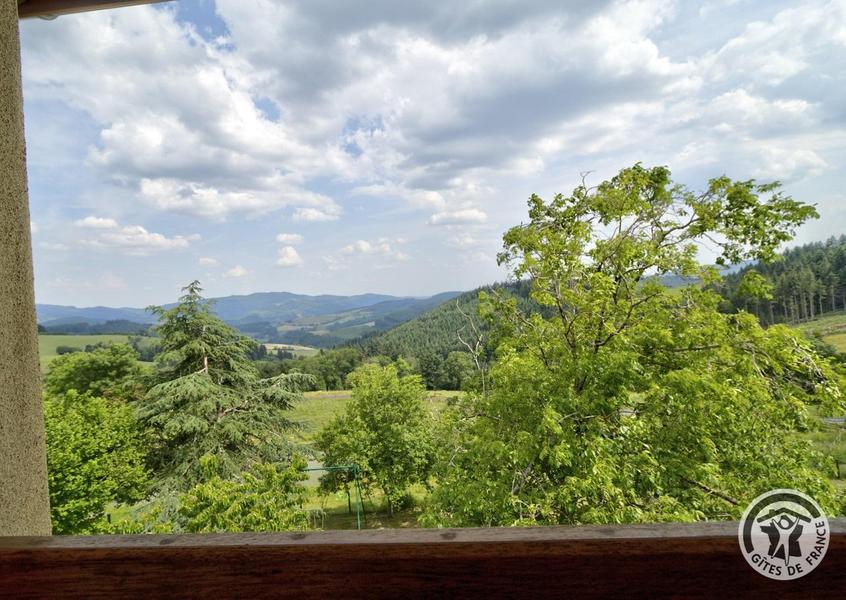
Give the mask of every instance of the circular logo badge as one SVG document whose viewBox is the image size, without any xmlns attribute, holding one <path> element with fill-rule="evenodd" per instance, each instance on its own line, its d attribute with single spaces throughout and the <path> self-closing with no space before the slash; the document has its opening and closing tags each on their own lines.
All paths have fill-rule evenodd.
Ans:
<svg viewBox="0 0 846 600">
<path fill-rule="evenodd" d="M 788 489 L 777 489 L 765 493 L 754 499 L 744 513 L 739 525 L 738 536 L 741 551 L 749 565 L 760 574 L 776 580 L 793 580 L 808 574 L 818 566 L 825 556 L 829 543 L 830 532 L 828 520 L 818 504 L 810 497 L 796 490 Z"/>
</svg>

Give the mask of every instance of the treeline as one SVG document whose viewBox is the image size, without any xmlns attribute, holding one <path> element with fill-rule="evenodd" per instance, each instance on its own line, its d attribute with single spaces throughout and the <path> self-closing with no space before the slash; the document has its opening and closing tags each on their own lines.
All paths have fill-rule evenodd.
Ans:
<svg viewBox="0 0 846 600">
<path fill-rule="evenodd" d="M 545 311 L 529 299 L 530 283 L 521 281 L 487 286 L 458 296 L 413 319 L 384 332 L 376 332 L 331 349 L 322 349 L 315 355 L 288 358 L 267 353 L 257 357 L 258 367 L 266 377 L 287 373 L 306 373 L 314 378 L 316 389 L 337 390 L 347 388 L 347 376 L 361 366 L 370 363 L 384 366 L 400 360 L 408 372 L 419 375 L 426 389 L 461 390 L 474 378 L 475 369 L 471 352 L 488 353 L 487 342 L 478 338 L 486 336 L 487 324 L 479 318 L 479 297 L 481 292 L 513 299 L 517 304 L 519 310 L 525 313 Z M 304 345 L 313 340 L 309 338 L 297 338 Z M 290 333 L 321 337 L 298 331 Z"/>
<path fill-rule="evenodd" d="M 151 326 L 148 324 L 144 324 L 122 319 L 110 320 L 103 323 L 93 323 L 83 322 L 39 325 L 39 331 L 51 334 L 86 335 L 105 335 L 118 334 L 135 335 L 148 333 Z"/>
<path fill-rule="evenodd" d="M 426 388 L 432 390 L 461 390 L 476 377 L 472 354 L 468 352 L 454 351 L 444 356 L 432 353 L 423 354 L 419 356 L 403 356 L 391 357 L 384 355 L 367 355 L 358 347 L 342 347 L 322 351 L 312 356 L 293 357 L 290 352 L 280 351 L 276 353 L 258 350 L 251 355 L 263 377 L 272 377 L 284 374 L 302 373 L 312 376 L 314 390 L 337 390 L 346 389 L 349 385 L 348 376 L 363 365 L 372 364 L 383 366 L 396 363 L 402 365 L 402 373 L 419 375 Z"/>
<path fill-rule="evenodd" d="M 371 334 L 349 342 L 350 346 L 359 347 L 366 356 L 413 357 L 418 358 L 434 356 L 444 359 L 453 351 L 468 351 L 466 343 L 473 343 L 477 333 L 485 329 L 485 324 L 479 320 L 479 296 L 481 292 L 514 298 L 523 313 L 542 310 L 539 306 L 529 299 L 530 284 L 527 280 L 485 286 L 463 294 L 442 304 L 413 320 L 404 323 L 388 331 Z"/>
<path fill-rule="evenodd" d="M 827 313 L 846 309 L 846 235 L 789 249 L 782 253 L 781 259 L 770 263 L 755 263 L 725 277 L 719 290 L 725 299 L 725 309 L 733 312 L 742 309 L 755 314 L 764 324 L 783 323 L 794 324 L 810 320 Z M 756 294 L 753 286 L 748 285 L 749 275 L 754 272 L 763 276 L 770 287 L 769 298 Z"/>
<path fill-rule="evenodd" d="M 136 353 L 137 359 L 143 362 L 152 362 L 161 351 L 161 347 L 158 339 L 153 337 L 136 335 L 137 336 L 129 336 L 126 343 Z M 56 354 L 59 356 L 81 352 L 90 353 L 109 348 L 115 345 L 111 342 L 100 341 L 95 343 L 85 345 L 81 347 L 64 344 L 56 345 Z"/>
</svg>

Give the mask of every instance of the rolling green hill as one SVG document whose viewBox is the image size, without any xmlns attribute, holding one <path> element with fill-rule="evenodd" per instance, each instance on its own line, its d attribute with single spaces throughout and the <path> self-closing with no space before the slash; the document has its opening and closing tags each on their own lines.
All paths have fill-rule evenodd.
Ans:
<svg viewBox="0 0 846 600">
<path fill-rule="evenodd" d="M 377 332 L 385 331 L 412 319 L 460 295 L 459 292 L 446 292 L 427 298 L 409 298 L 385 301 L 369 306 L 339 313 L 305 317 L 286 322 L 276 327 L 279 342 L 299 344 L 315 347 L 326 348 Z"/>
<path fill-rule="evenodd" d="M 428 354 L 436 354 L 444 356 L 451 351 L 467 350 L 458 337 L 468 340 L 472 339 L 472 329 L 468 320 L 469 315 L 479 324 L 478 311 L 479 302 L 478 298 L 481 291 L 497 291 L 517 297 L 524 310 L 536 310 L 537 306 L 528 299 L 529 284 L 525 282 L 503 284 L 495 284 L 464 293 L 443 303 L 413 319 L 403 323 L 387 331 L 366 336 L 349 344 L 359 347 L 368 355 L 407 356 L 419 357 Z"/>
<path fill-rule="evenodd" d="M 39 350 L 39 355 L 42 373 L 44 372 L 49 362 L 58 355 L 56 351 L 59 346 L 68 346 L 77 348 L 81 350 L 87 345 L 93 345 L 100 342 L 107 343 L 127 343 L 129 335 L 61 335 L 41 334 L 38 336 Z"/>
</svg>

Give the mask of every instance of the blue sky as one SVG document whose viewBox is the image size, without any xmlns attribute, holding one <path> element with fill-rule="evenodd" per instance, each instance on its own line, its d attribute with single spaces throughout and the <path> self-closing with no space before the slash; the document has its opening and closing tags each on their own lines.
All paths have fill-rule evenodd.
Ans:
<svg viewBox="0 0 846 600">
<path fill-rule="evenodd" d="M 715 175 L 782 181 L 796 198 L 817 204 L 823 218 L 801 228 L 799 243 L 842 233 L 846 215 L 846 1 L 569 2 L 394 2 L 183 0 L 172 3 L 22 22 L 23 71 L 37 298 L 41 303 L 136 306 L 172 301 L 185 283 L 200 278 L 210 295 L 272 291 L 350 294 L 368 292 L 415 295 L 470 288 L 506 277 L 494 261 L 503 231 L 524 218 L 526 197 L 570 191 L 586 170 L 596 182 L 637 161 L 670 166 L 676 179 L 696 188 Z"/>
</svg>

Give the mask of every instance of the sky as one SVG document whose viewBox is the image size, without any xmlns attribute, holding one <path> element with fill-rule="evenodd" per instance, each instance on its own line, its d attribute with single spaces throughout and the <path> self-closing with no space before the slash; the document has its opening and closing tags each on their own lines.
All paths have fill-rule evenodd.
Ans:
<svg viewBox="0 0 846 600">
<path fill-rule="evenodd" d="M 637 162 L 669 166 L 676 180 L 698 190 L 714 176 L 781 181 L 794 198 L 817 205 L 822 218 L 800 228 L 797 244 L 843 234 L 846 215 L 846 1 L 643 1 L 631 2 L 493 1 L 182 0 L 175 2 L 21 22 L 26 129 L 37 302 L 74 305 L 139 306 L 173 301 L 186 283 L 199 278 L 210 297 L 264 291 L 342 294 L 373 292 L 413 296 L 468 289 L 506 277 L 495 261 L 504 230 L 526 219 L 526 198 L 571 192 L 584 172 L 596 183 Z"/>
</svg>

